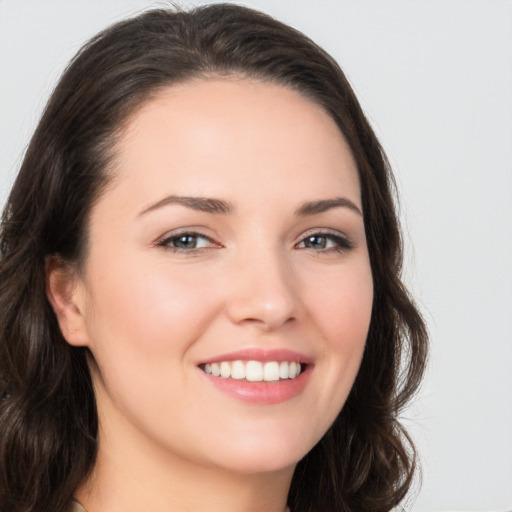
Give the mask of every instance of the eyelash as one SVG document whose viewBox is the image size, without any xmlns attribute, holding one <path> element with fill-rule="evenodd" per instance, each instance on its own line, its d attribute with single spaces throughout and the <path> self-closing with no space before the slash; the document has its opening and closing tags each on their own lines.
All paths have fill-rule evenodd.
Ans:
<svg viewBox="0 0 512 512">
<path fill-rule="evenodd" d="M 216 248 L 221 248 L 222 246 L 216 243 L 212 238 L 200 233 L 192 231 L 186 231 L 169 236 L 156 243 L 156 247 L 161 247 L 174 253 L 187 254 L 196 254 L 201 251 Z M 337 253 L 349 251 L 354 248 L 353 242 L 347 237 L 337 232 L 319 231 L 308 232 L 295 247 L 317 253 L 329 253 L 333 252 Z M 191 248 L 177 247 L 170 245 L 184 238 L 195 239 L 197 244 L 197 239 L 203 239 L 210 245 L 206 247 L 195 247 Z M 335 244 L 333 247 L 325 247 L 319 250 L 311 247 L 298 247 L 307 241 L 311 242 L 313 238 L 324 239 L 327 246 L 331 242 Z"/>
<path fill-rule="evenodd" d="M 215 243 L 213 239 L 203 234 L 197 232 L 191 231 L 184 231 L 170 236 L 163 239 L 156 244 L 158 246 L 175 253 L 188 254 L 192 254 L 196 253 L 205 249 L 218 248 L 222 247 L 219 244 Z M 202 239 L 207 241 L 212 246 L 208 247 L 196 247 L 192 248 L 174 247 L 170 244 L 184 238 L 189 238 Z"/>
<path fill-rule="evenodd" d="M 306 242 L 306 240 L 312 241 L 310 239 L 317 238 L 326 239 L 327 243 L 330 241 L 336 244 L 332 247 L 324 248 L 320 250 L 309 247 L 302 247 L 313 252 L 318 252 L 329 253 L 333 252 L 337 253 L 349 251 L 354 248 L 354 243 L 346 236 L 338 232 L 322 231 L 314 231 L 306 234 L 297 246 Z"/>
</svg>

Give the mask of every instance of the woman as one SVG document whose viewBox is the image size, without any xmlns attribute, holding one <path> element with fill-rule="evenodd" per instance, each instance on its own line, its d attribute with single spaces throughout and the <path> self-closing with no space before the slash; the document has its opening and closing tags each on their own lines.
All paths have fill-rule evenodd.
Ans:
<svg viewBox="0 0 512 512">
<path fill-rule="evenodd" d="M 188 12 L 155 10 L 113 26 L 90 41 L 71 63 L 55 90 L 31 142 L 4 212 L 1 237 L 0 305 L 3 315 L 0 331 L 1 363 L 0 506 L 1 512 L 86 510 L 93 512 L 125 510 L 332 511 L 389 511 L 405 497 L 415 468 L 414 448 L 396 416 L 418 387 L 427 357 L 424 323 L 400 281 L 401 249 L 391 174 L 381 148 L 338 65 L 304 35 L 260 13 L 232 5 L 213 5 Z"/>
</svg>

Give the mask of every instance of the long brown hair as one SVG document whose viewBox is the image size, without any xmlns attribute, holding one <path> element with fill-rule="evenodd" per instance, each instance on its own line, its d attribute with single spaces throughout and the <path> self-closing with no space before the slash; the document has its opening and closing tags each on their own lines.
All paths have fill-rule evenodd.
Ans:
<svg viewBox="0 0 512 512">
<path fill-rule="evenodd" d="M 402 259 L 401 237 L 394 202 L 394 184 L 388 162 L 345 76 L 333 59 L 303 34 L 257 11 L 229 4 L 204 6 L 187 12 L 176 9 L 155 9 L 108 28 L 85 45 L 67 68 L 50 99 L 29 146 L 3 215 L 0 236 L 0 506 L 2 512 L 66 511 L 75 490 L 96 461 L 98 419 L 85 348 L 70 347 L 63 338 L 45 292 L 45 263 L 50 254 L 79 265 L 86 253 L 88 214 L 109 180 L 109 163 L 118 133 L 134 110 L 161 88 L 197 77 L 228 75 L 254 77 L 291 87 L 323 107 L 333 118 L 350 147 L 358 165 L 367 238 L 374 284 L 374 303 L 368 339 L 361 368 L 345 406 L 325 436 L 297 466 L 287 501 L 293 512 L 353 511 L 386 512 L 402 500 L 410 486 L 415 466 L 414 447 L 396 417 L 418 388 L 426 362 L 427 338 L 424 323 L 400 279 Z"/>
</svg>

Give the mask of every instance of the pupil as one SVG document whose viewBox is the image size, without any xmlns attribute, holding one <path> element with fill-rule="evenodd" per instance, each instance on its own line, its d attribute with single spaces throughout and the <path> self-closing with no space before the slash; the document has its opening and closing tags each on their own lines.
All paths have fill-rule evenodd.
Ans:
<svg viewBox="0 0 512 512">
<path fill-rule="evenodd" d="M 179 248 L 189 249 L 195 247 L 196 243 L 195 237 L 192 235 L 181 235 L 175 242 L 175 246 Z"/>
<path fill-rule="evenodd" d="M 317 236 L 312 236 L 308 237 L 306 245 L 310 247 L 321 248 L 325 248 L 326 246 L 326 239 L 325 237 Z"/>
</svg>

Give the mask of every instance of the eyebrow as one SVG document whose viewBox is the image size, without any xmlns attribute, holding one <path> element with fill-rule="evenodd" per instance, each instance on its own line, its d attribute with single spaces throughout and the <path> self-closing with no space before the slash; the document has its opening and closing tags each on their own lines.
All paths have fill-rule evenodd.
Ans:
<svg viewBox="0 0 512 512">
<path fill-rule="evenodd" d="M 214 214 L 228 214 L 234 212 L 234 206 L 230 203 L 224 200 L 213 198 L 170 195 L 142 210 L 139 214 L 140 216 L 163 207 L 175 204 L 181 205 L 194 210 Z M 340 197 L 336 198 L 307 202 L 302 205 L 295 211 L 295 215 L 300 217 L 313 215 L 322 213 L 334 208 L 345 207 L 362 216 L 360 208 L 353 202 L 347 198 Z"/>
<path fill-rule="evenodd" d="M 339 197 L 331 199 L 315 201 L 305 203 L 295 212 L 297 216 L 307 216 L 322 213 L 333 208 L 344 207 L 348 208 L 361 216 L 363 215 L 359 207 L 353 202 L 347 198 Z"/>
<path fill-rule="evenodd" d="M 232 204 L 220 199 L 197 197 L 182 196 L 170 195 L 141 211 L 139 215 L 140 216 L 157 209 L 174 204 L 182 205 L 191 209 L 208 213 L 219 214 L 230 214 L 234 209 Z"/>
</svg>

